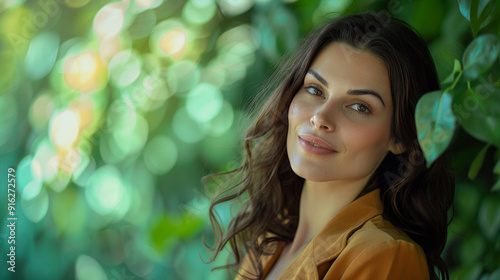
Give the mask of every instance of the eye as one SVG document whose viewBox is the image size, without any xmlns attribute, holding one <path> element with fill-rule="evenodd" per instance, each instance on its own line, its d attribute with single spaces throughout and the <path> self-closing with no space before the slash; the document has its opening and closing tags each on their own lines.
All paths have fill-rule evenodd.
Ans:
<svg viewBox="0 0 500 280">
<path fill-rule="evenodd" d="M 305 87 L 305 88 L 308 94 L 321 97 L 324 97 L 323 92 L 322 94 L 321 90 L 314 86 L 309 86 Z"/>
<path fill-rule="evenodd" d="M 361 103 L 356 103 L 349 106 L 348 107 L 353 109 L 356 112 L 365 115 L 367 115 L 371 113 L 371 111 L 368 106 L 365 105 Z"/>
</svg>

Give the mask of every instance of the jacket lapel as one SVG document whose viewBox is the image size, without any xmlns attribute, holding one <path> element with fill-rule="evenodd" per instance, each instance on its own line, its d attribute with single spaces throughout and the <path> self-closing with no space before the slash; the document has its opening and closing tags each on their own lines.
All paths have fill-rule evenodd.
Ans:
<svg viewBox="0 0 500 280">
<path fill-rule="evenodd" d="M 325 272 L 346 246 L 348 238 L 357 230 L 363 226 L 367 221 L 377 216 L 382 214 L 383 208 L 380 199 L 380 190 L 377 189 L 357 199 L 348 205 L 330 220 L 308 245 L 281 275 L 280 279 L 320 279 Z"/>
</svg>

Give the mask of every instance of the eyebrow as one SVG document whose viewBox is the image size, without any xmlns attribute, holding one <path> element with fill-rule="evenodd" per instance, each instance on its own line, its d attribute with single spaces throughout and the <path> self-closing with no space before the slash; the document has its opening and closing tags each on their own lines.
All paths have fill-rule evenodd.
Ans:
<svg viewBox="0 0 500 280">
<path fill-rule="evenodd" d="M 348 90 L 347 94 L 350 95 L 372 95 L 376 97 L 380 100 L 384 107 L 385 107 L 385 104 L 380 94 L 373 90 L 367 89 L 355 89 L 353 90 Z"/>
<path fill-rule="evenodd" d="M 380 100 L 385 108 L 385 104 L 380 94 L 373 90 L 369 89 L 354 89 L 352 90 L 348 90 L 347 94 L 350 95 L 372 95 L 376 97 Z M 313 76 L 321 83 L 325 86 L 328 87 L 329 85 L 327 81 L 317 72 L 313 69 L 308 69 L 307 73 L 312 75 Z"/>
<path fill-rule="evenodd" d="M 328 87 L 328 82 L 318 73 L 314 70 L 313 69 L 309 69 L 307 73 L 312 75 L 325 86 Z"/>
</svg>

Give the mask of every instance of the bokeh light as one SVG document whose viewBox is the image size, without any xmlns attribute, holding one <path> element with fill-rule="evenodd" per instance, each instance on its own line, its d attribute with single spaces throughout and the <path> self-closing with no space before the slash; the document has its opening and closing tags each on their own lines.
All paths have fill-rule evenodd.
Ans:
<svg viewBox="0 0 500 280">
<path fill-rule="evenodd" d="M 169 31 L 164 34 L 161 38 L 159 44 L 161 49 L 164 53 L 173 57 L 177 58 L 181 57 L 185 50 L 187 42 L 187 35 L 185 30 L 181 28 L 177 28 Z"/>
<path fill-rule="evenodd" d="M 49 32 L 39 34 L 33 38 L 31 42 L 27 53 L 25 59 L 25 73 L 31 78 L 36 80 L 42 78 L 48 74 L 52 68 L 56 60 L 57 55 L 59 47 L 59 37 L 57 34 Z M 34 64 L 38 67 L 33 67 Z"/>
<path fill-rule="evenodd" d="M 210 134 L 212 136 L 219 136 L 225 133 L 232 127 L 234 119 L 234 113 L 232 105 L 228 102 L 224 101 L 220 110 L 218 114 L 210 121 L 211 125 Z"/>
<path fill-rule="evenodd" d="M 99 48 L 99 54 L 102 60 L 104 61 L 108 61 L 117 54 L 123 50 L 127 49 L 130 47 L 129 42 L 131 42 L 127 40 L 124 35 L 118 36 L 120 35 L 115 35 L 117 36 L 108 36 L 104 38 L 100 41 Z"/>
<path fill-rule="evenodd" d="M 191 24 L 198 25 L 205 24 L 209 21 L 214 17 L 217 10 L 217 6 L 213 0 L 189 0 L 185 5 L 182 12 L 182 16 L 185 21 Z"/>
<path fill-rule="evenodd" d="M 31 200 L 38 196 L 42 190 L 42 176 L 41 174 L 42 172 L 40 163 L 35 159 L 34 158 L 31 162 L 31 170 L 33 177 L 31 181 L 25 185 L 23 189 L 22 190 L 22 195 L 23 199 L 27 200 Z"/>
<path fill-rule="evenodd" d="M 76 142 L 79 132 L 80 119 L 78 113 L 77 113 L 70 109 L 67 109 L 57 114 L 51 122 L 51 126 L 50 131 L 51 138 L 55 145 L 66 148 L 72 146 Z"/>
<path fill-rule="evenodd" d="M 64 191 L 68 186 L 70 184 L 71 176 L 67 171 L 62 168 L 60 168 L 57 173 L 51 180 L 47 182 L 47 184 L 51 190 L 57 193 L 60 193 Z M 62 161 L 59 157 L 59 162 L 55 162 L 56 164 L 61 165 Z"/>
<path fill-rule="evenodd" d="M 94 31 L 97 36 L 102 39 L 111 36 L 115 36 L 119 34 L 124 27 L 125 23 L 125 13 L 128 7 L 128 5 L 123 2 L 113 2 L 113 3 L 106 5 L 99 10 L 94 19 Z"/>
<path fill-rule="evenodd" d="M 133 22 L 128 29 L 128 32 L 132 40 L 133 39 L 141 39 L 146 37 L 150 35 L 156 25 L 156 13 L 152 10 L 148 10 L 138 14 L 135 18 Z"/>
<path fill-rule="evenodd" d="M 33 222 L 36 223 L 40 222 L 44 218 L 47 213 L 49 206 L 49 197 L 47 192 L 43 187 L 36 196 L 22 196 L 21 202 L 21 206 L 26 217 Z"/>
<path fill-rule="evenodd" d="M 190 117 L 194 120 L 200 122 L 207 122 L 213 119 L 220 111 L 222 107 L 223 101 L 223 97 L 219 89 L 213 85 L 202 83 L 197 86 L 188 93 L 186 103 L 187 111 Z"/>
<path fill-rule="evenodd" d="M 204 136 L 208 134 L 208 125 L 204 123 L 198 122 L 192 119 L 189 115 L 187 109 L 179 109 L 176 113 L 172 121 L 173 128 L 174 132 L 178 138 L 187 143 L 195 143 L 203 139 Z"/>
<path fill-rule="evenodd" d="M 163 0 L 135 0 L 136 5 L 142 9 L 146 9 L 155 8 L 159 6 L 163 3 Z"/>
<path fill-rule="evenodd" d="M 130 200 L 128 192 L 121 180 L 121 174 L 116 168 L 110 165 L 106 165 L 97 169 L 89 179 L 89 181 L 85 191 L 87 202 L 92 209 L 97 213 L 104 216 L 107 215 L 117 215 L 119 219 L 125 214 L 128 209 L 130 202 Z"/>
<path fill-rule="evenodd" d="M 67 56 L 64 66 L 64 79 L 68 86 L 83 93 L 89 93 L 101 89 L 107 83 L 107 70 L 99 55 L 95 51 L 87 50 L 79 54 Z"/>
<path fill-rule="evenodd" d="M 36 160 L 34 165 L 33 163 L 33 159 L 31 155 L 27 155 L 20 161 L 17 167 L 17 176 L 19 176 L 17 183 L 17 187 L 21 193 L 24 193 L 25 189 L 28 188 L 28 196 L 31 198 L 37 195 L 40 191 L 42 186 L 42 182 L 40 179 L 38 174 L 39 170 L 39 164 Z"/>
<path fill-rule="evenodd" d="M 39 131 L 46 129 L 49 123 L 51 117 L 55 109 L 55 105 L 52 98 L 49 93 L 43 93 L 39 94 L 35 101 L 31 104 L 29 114 L 29 118 L 31 126 L 35 129 Z"/>
<path fill-rule="evenodd" d="M 96 169 L 96 164 L 94 159 L 81 152 L 81 159 L 78 163 L 78 164 L 73 173 L 73 177 L 72 179 L 75 184 L 79 186 L 86 186 L 90 177 L 94 172 Z"/>
<path fill-rule="evenodd" d="M 148 137 L 148 124 L 144 117 L 137 113 L 132 111 L 126 111 L 129 107 L 124 107 L 124 111 L 114 114 L 110 125 L 111 133 L 107 135 L 110 146 L 114 155 L 122 157 L 127 156 L 137 155 L 144 146 Z M 125 103 L 124 106 L 128 106 Z"/>
<path fill-rule="evenodd" d="M 169 57 L 176 59 L 182 58 L 186 50 L 189 39 L 189 35 L 187 29 L 183 23 L 177 20 L 173 19 L 169 19 L 161 22 L 155 27 L 150 37 L 149 44 L 154 53 L 158 55 Z"/>
<path fill-rule="evenodd" d="M 175 63 L 168 69 L 167 77 L 167 81 L 171 88 L 177 95 L 181 96 L 196 86 L 200 79 L 200 71 L 195 62 L 187 60 Z"/>
<path fill-rule="evenodd" d="M 146 165 L 151 172 L 156 175 L 162 175 L 166 173 L 172 169 L 175 165 L 177 158 L 177 147 L 174 141 L 169 138 L 165 136 L 157 136 L 149 141 L 147 145 L 144 150 L 144 161 Z"/>
<path fill-rule="evenodd" d="M 114 55 L 109 64 L 109 72 L 111 77 L 111 81 L 118 87 L 124 87 L 134 82 L 138 78 L 141 71 L 141 61 L 138 55 L 134 51 L 126 50 Z"/>
<path fill-rule="evenodd" d="M 60 157 L 57 153 L 56 149 L 54 148 L 53 143 L 46 138 L 42 137 L 38 141 L 35 149 L 34 156 L 34 160 L 41 166 L 42 172 L 42 177 L 43 181 L 49 181 L 55 178 L 59 170 Z"/>
<path fill-rule="evenodd" d="M 69 109 L 75 113 L 78 119 L 78 127 L 80 131 L 84 130 L 89 127 L 94 121 L 96 110 L 96 103 L 92 97 L 96 97 L 97 94 L 92 96 L 84 95 L 80 96 L 80 98 L 71 101 L 69 105 Z"/>
<path fill-rule="evenodd" d="M 210 202 L 207 195 L 214 187 L 201 184 L 202 176 L 215 172 L 224 172 L 237 167 L 241 158 L 242 137 L 252 115 L 250 104 L 283 55 L 298 45 L 299 37 L 327 18 L 356 10 L 382 11 L 403 8 L 392 16 L 425 24 L 422 36 L 432 39 L 430 45 L 440 76 L 447 76 L 455 59 L 460 59 L 467 40 L 471 39 L 470 27 L 453 1 L 446 3 L 446 18 L 423 20 L 421 13 L 433 1 L 408 1 L 391 7 L 386 0 L 297 1 L 249 0 L 48 0 L 8 0 L 0 3 L 0 166 L 16 169 L 16 215 L 19 227 L 16 233 L 16 275 L 0 271 L 0 279 L 204 279 L 228 279 L 226 273 L 209 273 L 212 267 L 225 264 L 226 250 L 213 264 L 203 264 L 199 258 L 208 254 L 201 242 L 203 234 L 210 245 L 213 240 L 207 213 Z M 481 250 L 487 250 L 482 231 L 497 214 L 493 203 L 477 208 L 487 191 L 476 191 L 499 178 L 488 177 L 479 183 L 470 183 L 466 195 L 458 202 L 475 223 L 483 223 L 482 230 L 471 234 Z M 470 266 L 475 258 L 472 254 L 462 254 L 450 247 L 455 262 L 465 259 Z M 230 219 L 229 206 L 224 204 L 217 207 L 223 224 L 227 225 Z M 462 220 L 454 225 L 456 233 L 475 229 Z M 493 152 L 486 155 L 484 165 L 492 168 L 499 155 Z M 452 272 L 452 279 L 467 279 L 468 268 Z M 465 155 L 475 154 L 479 143 L 467 145 Z M 457 168 L 463 170 L 473 160 L 463 160 Z M 482 277 L 496 276 L 488 271 Z M 9 234 L 4 227 L 0 235 Z"/>
<path fill-rule="evenodd" d="M 76 261 L 75 268 L 76 275 L 76 279 L 81 280 L 107 280 L 108 278 L 105 272 L 100 264 L 93 258 L 87 255 L 80 255 Z"/>
<path fill-rule="evenodd" d="M 230 17 L 239 15 L 243 13 L 249 9 L 253 6 L 254 0 L 219 0 L 218 3 L 220 7 L 220 8 L 225 15 L 230 16 Z"/>
</svg>

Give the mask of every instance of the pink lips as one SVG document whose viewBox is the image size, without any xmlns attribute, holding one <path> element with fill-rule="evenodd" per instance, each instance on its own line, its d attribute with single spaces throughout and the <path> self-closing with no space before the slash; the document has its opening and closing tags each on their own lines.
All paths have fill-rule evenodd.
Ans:
<svg viewBox="0 0 500 280">
<path fill-rule="evenodd" d="M 333 147 L 332 147 L 326 142 L 320 138 L 317 137 L 312 135 L 306 134 L 302 134 L 304 135 L 299 135 L 299 142 L 302 148 L 307 151 L 314 154 L 323 155 L 331 154 L 336 152 Z"/>
</svg>

